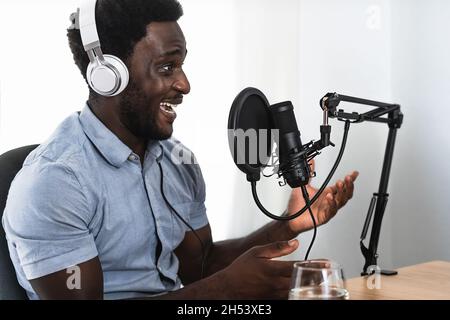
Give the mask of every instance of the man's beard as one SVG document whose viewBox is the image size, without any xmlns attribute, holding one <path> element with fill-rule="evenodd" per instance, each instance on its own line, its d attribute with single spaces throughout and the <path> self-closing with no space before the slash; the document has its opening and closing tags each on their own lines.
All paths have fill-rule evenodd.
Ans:
<svg viewBox="0 0 450 320">
<path fill-rule="evenodd" d="M 149 110 L 149 103 L 150 99 L 147 99 L 145 94 L 134 82 L 129 84 L 127 91 L 122 98 L 120 105 L 120 120 L 125 127 L 137 137 L 147 140 L 165 140 L 170 138 L 172 134 L 165 133 L 157 126 L 157 117 L 159 112 L 159 108 L 155 110 Z"/>
</svg>

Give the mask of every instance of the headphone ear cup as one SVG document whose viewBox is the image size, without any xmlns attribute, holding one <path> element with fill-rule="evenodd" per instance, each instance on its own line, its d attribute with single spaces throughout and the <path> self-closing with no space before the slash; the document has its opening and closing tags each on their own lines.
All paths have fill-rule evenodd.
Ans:
<svg viewBox="0 0 450 320">
<path fill-rule="evenodd" d="M 127 67 L 122 60 L 115 56 L 106 54 L 105 56 L 104 54 L 105 61 L 109 63 L 110 65 L 114 66 L 118 73 L 120 78 L 120 82 L 116 92 L 113 94 L 114 96 L 119 94 L 123 92 L 127 86 L 129 82 L 129 72 Z"/>
<path fill-rule="evenodd" d="M 129 73 L 125 64 L 117 57 L 110 55 L 103 55 L 105 63 L 89 63 L 87 70 L 87 79 L 90 86 L 94 91 L 103 96 L 111 97 L 120 94 L 127 87 L 129 80 Z"/>
</svg>

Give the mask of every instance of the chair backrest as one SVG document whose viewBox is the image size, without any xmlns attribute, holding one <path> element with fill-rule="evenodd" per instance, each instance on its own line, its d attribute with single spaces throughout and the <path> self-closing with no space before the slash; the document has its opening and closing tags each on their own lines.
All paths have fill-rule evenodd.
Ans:
<svg viewBox="0 0 450 320">
<path fill-rule="evenodd" d="M 9 252 L 2 224 L 0 222 L 0 300 L 27 299 L 27 296 L 25 291 L 18 283 L 14 268 L 10 258 Z M 0 155 L 0 217 L 2 216 L 5 207 L 9 189 L 12 181 L 17 173 L 21 169 L 25 159 L 31 151 L 35 149 L 38 145 L 31 145 L 12 150 Z"/>
</svg>

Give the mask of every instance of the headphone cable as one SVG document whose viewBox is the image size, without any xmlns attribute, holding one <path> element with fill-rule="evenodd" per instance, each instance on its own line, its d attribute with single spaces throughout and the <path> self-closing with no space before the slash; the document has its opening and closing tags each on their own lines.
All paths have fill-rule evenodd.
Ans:
<svg viewBox="0 0 450 320">
<path fill-rule="evenodd" d="M 304 260 L 308 260 L 309 255 L 316 238 L 317 232 L 317 224 L 315 218 L 311 209 L 311 204 L 308 192 L 305 186 L 303 185 L 302 184 L 301 188 L 304 199 L 311 218 L 313 223 L 313 227 L 314 231 L 313 232 L 313 236 L 310 243 L 305 256 Z"/>
<path fill-rule="evenodd" d="M 205 253 L 205 246 L 198 234 L 192 226 L 188 223 L 185 220 L 170 203 L 167 198 L 164 192 L 164 176 L 162 167 L 159 161 L 157 161 L 159 168 L 161 176 L 160 182 L 161 184 L 161 192 L 164 200 L 171 210 L 171 212 L 177 216 L 193 233 L 198 240 L 201 246 L 202 255 L 201 266 L 201 279 L 204 277 L 205 259 L 206 258 Z"/>
</svg>

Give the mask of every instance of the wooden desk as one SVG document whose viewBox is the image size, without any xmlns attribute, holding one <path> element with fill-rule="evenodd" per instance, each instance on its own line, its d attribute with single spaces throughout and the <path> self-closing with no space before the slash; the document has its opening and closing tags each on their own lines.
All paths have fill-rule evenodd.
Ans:
<svg viewBox="0 0 450 320">
<path fill-rule="evenodd" d="M 398 275 L 392 276 L 381 276 L 380 289 L 369 289 L 367 283 L 367 277 L 360 277 L 347 280 L 346 285 L 352 300 L 450 300 L 450 262 L 438 261 L 435 261 L 398 269 Z M 373 287 L 376 281 L 371 281 Z"/>
</svg>

